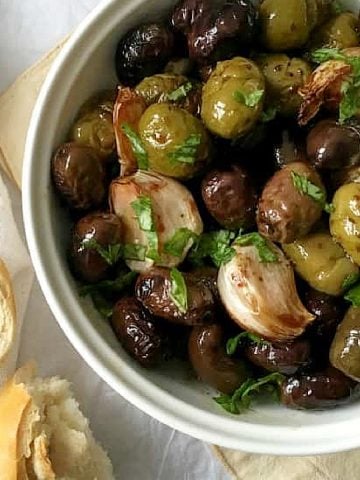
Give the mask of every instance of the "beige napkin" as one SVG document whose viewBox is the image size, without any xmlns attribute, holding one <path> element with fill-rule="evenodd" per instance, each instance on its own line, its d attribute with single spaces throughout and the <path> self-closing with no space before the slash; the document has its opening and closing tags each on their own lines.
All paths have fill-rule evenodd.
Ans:
<svg viewBox="0 0 360 480">
<path fill-rule="evenodd" d="M 213 451 L 233 478 L 238 480 L 360 480 L 360 450 L 332 455 L 305 457 L 278 457 L 262 455 L 254 455 L 213 446 Z M 15 180 L 16 184 L 20 187 L 21 183 L 21 172 L 23 153 L 26 133 L 32 110 L 41 85 L 52 62 L 63 44 L 60 44 L 34 66 L 21 75 L 11 87 L 0 98 L 0 165 L 9 176 Z"/>
</svg>

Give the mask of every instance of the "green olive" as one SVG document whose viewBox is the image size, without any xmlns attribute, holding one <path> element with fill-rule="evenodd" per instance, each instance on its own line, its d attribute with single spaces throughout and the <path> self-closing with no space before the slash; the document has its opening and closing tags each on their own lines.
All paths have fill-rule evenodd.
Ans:
<svg viewBox="0 0 360 480">
<path fill-rule="evenodd" d="M 115 151 L 115 135 L 113 125 L 113 110 L 115 99 L 115 95 L 113 91 L 102 91 L 89 99 L 82 107 L 79 112 L 78 116 L 71 130 L 70 135 L 71 140 L 79 144 L 90 146 L 96 150 L 101 157 L 108 157 Z"/>
<path fill-rule="evenodd" d="M 265 76 L 266 86 L 266 104 L 277 109 L 278 113 L 284 116 L 295 116 L 300 106 L 302 99 L 298 93 L 298 89 L 303 86 L 306 80 L 311 73 L 311 67 L 307 62 L 299 58 L 290 58 L 285 54 L 269 54 L 259 56 L 256 61 Z"/>
<path fill-rule="evenodd" d="M 340 187 L 336 192 L 333 199 L 333 211 L 330 216 L 330 229 L 331 233 L 337 242 L 342 246 L 345 251 L 353 260 L 356 264 L 360 265 L 360 183 L 349 183 Z"/>
<path fill-rule="evenodd" d="M 360 381 L 360 307 L 350 307 L 341 323 L 339 325 L 331 346 L 330 353 L 330 361 L 333 366 L 355 380 Z"/>
<path fill-rule="evenodd" d="M 167 95 L 175 90 L 188 81 L 185 77 L 181 75 L 169 74 L 158 74 L 150 77 L 147 77 L 138 84 L 136 88 L 136 92 L 143 97 L 145 101 L 148 106 L 154 103 L 166 100 Z"/>
<path fill-rule="evenodd" d="M 263 110 L 263 97 L 265 86 L 264 78 L 261 72 L 255 63 L 245 58 L 240 57 L 236 57 L 230 60 L 219 62 L 203 88 L 201 116 L 207 128 L 215 134 L 227 139 L 234 139 L 245 135 L 252 129 L 258 120 Z"/>
<path fill-rule="evenodd" d="M 200 120 L 183 109 L 167 103 L 152 104 L 144 113 L 141 118 L 139 124 L 139 134 L 146 150 L 148 155 L 150 169 L 164 175 L 181 179 L 187 179 L 192 177 L 198 173 L 206 164 L 210 156 L 211 146 L 209 136 Z"/>
<path fill-rule="evenodd" d="M 334 242 L 331 236 L 328 233 L 322 232 L 307 235 L 291 244 L 283 245 L 283 249 L 293 264 L 295 269 L 299 275 L 315 289 L 333 296 L 341 295 L 344 291 L 343 286 L 344 280 L 350 275 L 358 273 L 359 269 L 351 260 L 347 258 L 342 248 Z"/>
<path fill-rule="evenodd" d="M 262 33 L 262 41 L 265 47 L 272 51 L 284 51 L 299 48 L 305 45 L 310 35 L 310 24 L 308 20 L 308 10 L 306 0 L 264 0 L 260 6 L 260 18 Z"/>
<path fill-rule="evenodd" d="M 327 22 L 317 31 L 316 31 L 310 40 L 310 48 L 312 49 L 328 47 L 329 48 L 336 48 L 343 49 L 357 46 L 359 43 L 359 22 L 357 16 L 349 12 L 339 14 Z"/>
</svg>

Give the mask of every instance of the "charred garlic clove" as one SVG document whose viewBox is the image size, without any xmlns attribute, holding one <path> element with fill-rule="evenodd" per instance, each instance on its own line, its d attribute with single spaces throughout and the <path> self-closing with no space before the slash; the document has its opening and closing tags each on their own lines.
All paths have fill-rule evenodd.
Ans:
<svg viewBox="0 0 360 480">
<path fill-rule="evenodd" d="M 154 265 L 172 268 L 177 266 L 182 262 L 197 236 L 203 232 L 203 224 L 195 202 L 190 192 L 183 185 L 172 179 L 153 173 L 138 170 L 134 175 L 117 179 L 113 181 L 110 187 L 110 204 L 113 212 L 121 218 L 124 226 L 125 252 L 126 262 L 131 270 L 142 272 Z"/>
<path fill-rule="evenodd" d="M 299 299 L 296 289 L 293 270 L 281 250 L 273 244 L 268 243 L 277 258 L 275 262 L 272 256 L 267 260 L 259 256 L 259 248 L 255 245 L 240 246 L 235 243 L 233 247 L 237 253 L 232 260 L 220 267 L 218 278 L 218 288 L 222 302 L 232 319 L 243 328 L 260 336 L 275 341 L 285 341 L 290 340 L 302 334 L 305 328 L 315 317 L 307 311 Z"/>
</svg>

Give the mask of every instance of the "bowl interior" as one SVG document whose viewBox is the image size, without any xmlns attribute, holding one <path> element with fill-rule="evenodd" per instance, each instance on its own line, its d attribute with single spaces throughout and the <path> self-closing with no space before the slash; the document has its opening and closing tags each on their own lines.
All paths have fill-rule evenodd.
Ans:
<svg viewBox="0 0 360 480">
<path fill-rule="evenodd" d="M 69 230 L 66 216 L 60 207 L 51 187 L 49 170 L 52 151 L 63 141 L 80 106 L 90 95 L 101 89 L 116 86 L 116 79 L 113 63 L 115 46 L 120 37 L 131 27 L 151 19 L 156 20 L 167 13 L 174 2 L 170 0 L 111 0 L 97 8 L 74 35 L 56 62 L 41 93 L 32 121 L 27 142 L 23 183 L 24 216 L 28 242 L 39 281 L 52 311 L 69 339 L 84 358 L 111 386 L 140 408 L 167 424 L 205 440 L 226 446 L 254 452 L 278 454 L 305 454 L 329 452 L 360 446 L 360 436 L 355 433 L 360 428 L 360 402 L 332 410 L 317 412 L 297 412 L 271 404 L 258 404 L 255 409 L 236 417 L 225 413 L 212 401 L 213 391 L 193 379 L 184 365 L 174 362 L 152 371 L 143 370 L 122 350 L 108 325 L 99 316 L 88 301 L 80 298 L 66 261 L 66 247 Z M 359 1 L 346 2 L 355 7 Z"/>
</svg>

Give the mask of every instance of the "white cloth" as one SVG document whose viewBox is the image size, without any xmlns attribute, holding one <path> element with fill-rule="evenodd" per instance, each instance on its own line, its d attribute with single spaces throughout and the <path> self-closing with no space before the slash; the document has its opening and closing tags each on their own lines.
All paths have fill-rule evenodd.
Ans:
<svg viewBox="0 0 360 480">
<path fill-rule="evenodd" d="M 116 479 L 139 480 L 227 480 L 228 476 L 205 444 L 166 427 L 133 407 L 101 381 L 85 364 L 64 336 L 48 308 L 36 281 L 32 282 L 32 270 L 29 266 L 29 260 L 17 234 L 6 191 L 0 180 L 0 256 L 5 259 L 13 279 L 20 320 L 26 307 L 29 290 L 33 286 L 25 314 L 18 361 L 19 365 L 30 359 L 36 359 L 41 375 L 60 374 L 71 381 L 84 413 L 88 416 L 95 434 L 109 452 L 115 468 Z M 97 4 L 97 0 L 0 0 L 0 17 L 2 21 L 0 32 L 0 91 L 6 88 L 22 70 L 28 67 L 63 37 Z M 9 186 L 12 206 L 22 236 L 22 224 L 19 193 Z"/>
</svg>

